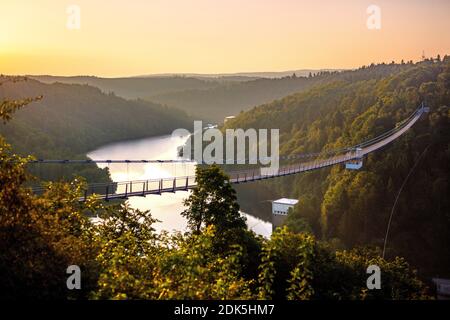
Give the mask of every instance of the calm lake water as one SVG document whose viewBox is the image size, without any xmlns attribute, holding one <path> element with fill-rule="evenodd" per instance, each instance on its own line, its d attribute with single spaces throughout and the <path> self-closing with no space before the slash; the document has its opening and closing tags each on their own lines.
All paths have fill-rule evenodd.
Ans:
<svg viewBox="0 0 450 320">
<path fill-rule="evenodd" d="M 177 158 L 177 147 L 183 145 L 188 136 L 173 137 L 168 135 L 136 140 L 134 140 L 111 144 L 99 148 L 88 153 L 87 156 L 92 159 L 106 159 L 110 160 L 129 159 L 156 159 L 165 160 Z M 161 195 L 149 195 L 145 197 L 132 197 L 128 199 L 129 204 L 135 208 L 143 210 L 150 210 L 152 216 L 161 221 L 154 226 L 156 230 L 179 231 L 185 231 L 187 226 L 186 220 L 180 214 L 185 208 L 183 204 L 183 200 L 188 197 L 190 192 L 177 192 L 175 193 L 165 193 Z M 190 163 L 180 164 L 159 164 L 147 163 L 145 164 L 100 164 L 99 168 L 109 167 L 111 177 L 114 182 L 118 182 L 132 180 L 140 180 L 166 178 L 176 176 L 194 175 L 195 171 L 195 164 Z M 247 217 L 247 226 L 258 234 L 268 237 L 271 233 L 272 228 L 271 224 L 251 215 L 247 213 L 241 213 Z"/>
</svg>

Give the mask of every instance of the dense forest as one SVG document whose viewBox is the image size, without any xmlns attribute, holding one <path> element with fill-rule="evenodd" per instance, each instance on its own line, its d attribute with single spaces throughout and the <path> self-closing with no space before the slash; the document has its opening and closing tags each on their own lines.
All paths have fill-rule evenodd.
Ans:
<svg viewBox="0 0 450 320">
<path fill-rule="evenodd" d="M 404 119 L 423 102 L 432 110 L 403 136 L 391 145 L 367 157 L 361 170 L 349 171 L 340 166 L 263 183 L 250 186 L 239 186 L 242 202 L 256 202 L 247 194 L 274 194 L 297 198 L 299 202 L 288 218 L 287 225 L 294 231 L 310 231 L 320 239 L 330 241 L 338 248 L 351 248 L 362 245 L 371 245 L 382 247 L 392 207 L 401 185 L 405 183 L 393 215 L 387 246 L 387 257 L 404 256 L 427 280 L 432 276 L 450 276 L 450 202 L 449 198 L 450 150 L 450 57 L 430 59 L 415 64 L 374 65 L 349 73 L 355 77 L 319 85 L 305 92 L 296 94 L 255 108 L 239 116 L 226 126 L 245 128 L 280 128 L 281 154 L 288 155 L 351 146 L 395 127 L 398 122 Z M 405 180 L 411 171 L 409 180 Z"/>
<path fill-rule="evenodd" d="M 86 85 L 73 85 L 57 83 L 51 84 L 46 84 L 30 79 L 23 81 L 13 82 L 8 81 L 0 85 L 0 99 L 15 99 L 38 98 L 25 108 L 16 112 L 10 122 L 0 124 L 0 132 L 13 146 L 15 151 L 23 155 L 33 155 L 37 158 L 56 159 L 84 158 L 87 152 L 101 145 L 122 140 L 140 138 L 171 133 L 173 129 L 183 127 L 190 128 L 191 124 L 184 112 L 141 100 L 126 100 L 113 94 L 104 94 L 99 89 Z M 56 165 L 52 167 L 47 166 L 35 167 L 34 173 L 45 179 L 50 179 L 60 178 L 60 174 L 71 175 L 75 173 L 96 181 L 108 179 L 107 174 L 96 169 L 95 165 L 87 166 L 72 166 L 61 173 L 61 169 Z"/>
</svg>

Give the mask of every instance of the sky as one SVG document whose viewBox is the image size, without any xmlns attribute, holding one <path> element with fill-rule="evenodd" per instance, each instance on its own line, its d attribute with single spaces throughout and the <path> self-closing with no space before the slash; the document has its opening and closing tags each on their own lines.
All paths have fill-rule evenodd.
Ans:
<svg viewBox="0 0 450 320">
<path fill-rule="evenodd" d="M 450 54 L 450 0 L 283 0 L 49 0 L 0 0 L 0 74 L 94 75 L 109 77 L 165 73 L 223 73 L 332 68 L 354 68 L 372 63 L 420 59 L 424 50 L 427 57 Z M 367 12 L 369 5 L 376 5 L 380 10 L 379 21 L 373 11 Z M 367 20 L 380 22 L 380 29 L 368 28 Z M 76 12 L 68 10 L 73 4 L 80 9 L 79 20 Z"/>
</svg>

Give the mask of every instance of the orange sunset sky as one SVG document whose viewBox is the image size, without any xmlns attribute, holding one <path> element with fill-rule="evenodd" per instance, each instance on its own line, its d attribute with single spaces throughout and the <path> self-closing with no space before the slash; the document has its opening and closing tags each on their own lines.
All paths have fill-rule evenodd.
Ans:
<svg viewBox="0 0 450 320">
<path fill-rule="evenodd" d="M 39 0 L 0 0 L 0 74 L 32 74 L 126 76 L 160 73 L 221 73 L 287 70 L 313 68 L 353 68 L 373 62 L 384 62 L 420 59 L 423 49 L 426 56 L 432 56 L 450 54 L 450 0 L 370 0 L 315 1 L 290 0 Z M 381 30 L 369 30 L 366 25 L 369 15 L 366 11 L 370 4 L 378 5 L 381 10 Z M 66 8 L 74 4 L 81 8 L 80 29 L 72 30 L 66 27 L 68 16 Z"/>
</svg>

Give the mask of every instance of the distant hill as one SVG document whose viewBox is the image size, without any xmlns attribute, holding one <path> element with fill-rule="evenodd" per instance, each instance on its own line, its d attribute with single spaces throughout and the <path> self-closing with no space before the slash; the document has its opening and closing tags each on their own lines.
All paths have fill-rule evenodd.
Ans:
<svg viewBox="0 0 450 320">
<path fill-rule="evenodd" d="M 197 119 L 202 119 L 217 123 L 221 123 L 226 116 L 235 115 L 256 105 L 274 100 L 309 87 L 314 83 L 307 78 L 301 77 L 292 78 L 288 77 L 279 79 L 260 79 L 243 82 L 234 82 L 228 83 L 209 89 L 194 89 L 157 95 L 149 96 L 145 99 L 181 109 Z"/>
<path fill-rule="evenodd" d="M 44 75 L 31 75 L 27 77 L 46 83 L 53 83 L 57 82 L 69 84 L 85 84 L 96 87 L 106 93 L 114 92 L 117 95 L 129 99 L 144 98 L 152 95 L 163 94 L 170 92 L 194 89 L 205 89 L 215 87 L 222 83 L 211 79 L 199 79 L 192 77 L 183 77 L 179 76 L 165 77 L 139 77 L 117 78 L 105 78 L 89 76 L 78 76 L 68 77 Z"/>
<path fill-rule="evenodd" d="M 299 69 L 297 70 L 292 70 L 273 72 L 248 72 L 226 73 L 209 74 L 193 73 L 182 73 L 178 74 L 174 73 L 161 74 L 138 76 L 141 77 L 159 77 L 164 76 L 168 77 L 177 76 L 181 76 L 198 78 L 229 79 L 241 79 L 254 80 L 258 78 L 281 78 L 294 75 L 301 77 L 308 77 L 310 73 L 314 74 L 322 72 L 328 72 L 343 71 L 346 69 Z"/>
<path fill-rule="evenodd" d="M 233 82 L 207 89 L 194 89 L 157 95 L 149 96 L 145 99 L 170 106 L 179 108 L 185 111 L 197 119 L 205 119 L 214 122 L 221 123 L 226 116 L 239 114 L 242 111 L 246 111 L 258 105 L 282 98 L 288 95 L 306 90 L 320 83 L 328 83 L 340 80 L 365 79 L 376 77 L 381 77 L 399 70 L 406 68 L 406 65 L 383 65 L 374 70 L 367 69 L 356 71 L 320 71 L 304 77 L 290 75 L 282 78 L 264 78 L 243 82 Z"/>
</svg>

